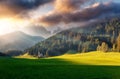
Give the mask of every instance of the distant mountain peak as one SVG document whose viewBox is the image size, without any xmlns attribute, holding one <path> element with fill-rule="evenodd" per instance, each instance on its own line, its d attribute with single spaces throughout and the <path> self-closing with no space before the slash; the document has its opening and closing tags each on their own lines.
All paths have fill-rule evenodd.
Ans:
<svg viewBox="0 0 120 79">
<path fill-rule="evenodd" d="M 43 40 L 44 40 L 44 38 L 39 36 L 32 36 L 20 31 L 16 31 L 5 35 L 0 36 L 1 40 L 0 38 L 0 51 L 4 52 L 10 50 L 23 50 L 34 45 L 39 42 Z"/>
</svg>

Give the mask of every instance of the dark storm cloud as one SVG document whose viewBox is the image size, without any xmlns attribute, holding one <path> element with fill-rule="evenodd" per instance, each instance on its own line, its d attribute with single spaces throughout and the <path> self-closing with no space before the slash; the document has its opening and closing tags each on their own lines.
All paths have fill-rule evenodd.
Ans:
<svg viewBox="0 0 120 79">
<path fill-rule="evenodd" d="M 107 17 L 115 15 L 120 14 L 120 4 L 118 3 L 95 3 L 95 4 L 89 7 L 82 10 L 76 10 L 72 12 L 66 13 L 62 13 L 52 12 L 52 13 L 42 17 L 39 19 L 40 22 L 47 25 L 54 25 L 62 22 L 64 23 L 68 23 L 79 22 L 86 21 L 94 19 L 96 19 L 100 18 L 104 16 Z"/>
<path fill-rule="evenodd" d="M 47 3 L 54 1 L 52 0 L 0 0 L 0 3 L 5 5 L 8 6 L 8 5 L 14 7 L 12 8 L 16 8 L 17 6 L 18 10 L 20 8 L 24 10 L 25 9 L 32 9 L 37 7 L 41 5 L 43 5 Z"/>
</svg>

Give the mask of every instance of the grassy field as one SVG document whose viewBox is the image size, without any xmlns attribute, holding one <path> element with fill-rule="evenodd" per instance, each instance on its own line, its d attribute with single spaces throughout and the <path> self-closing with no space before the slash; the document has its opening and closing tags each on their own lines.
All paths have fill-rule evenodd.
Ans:
<svg viewBox="0 0 120 79">
<path fill-rule="evenodd" d="M 0 79 L 120 79 L 120 54 L 118 53 L 108 53 L 94 52 L 90 52 L 92 53 L 76 54 L 67 54 L 62 56 L 54 57 L 43 59 L 34 59 L 36 58 L 31 59 L 22 59 L 26 56 L 27 58 L 31 57 L 26 55 L 23 57 L 22 56 L 15 58 L 0 58 Z"/>
</svg>

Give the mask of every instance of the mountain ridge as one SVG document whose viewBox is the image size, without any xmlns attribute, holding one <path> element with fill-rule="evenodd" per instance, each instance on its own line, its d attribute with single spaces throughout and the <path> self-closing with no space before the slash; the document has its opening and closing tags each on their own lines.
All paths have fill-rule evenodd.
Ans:
<svg viewBox="0 0 120 79">
<path fill-rule="evenodd" d="M 1 52 L 5 52 L 11 50 L 23 50 L 34 45 L 39 42 L 43 40 L 44 40 L 44 38 L 39 36 L 32 36 L 27 34 L 20 31 L 15 31 L 17 32 L 13 32 L 5 35 L 0 36 L 1 40 L 0 38 L 0 44 L 1 42 L 0 46 L 0 50 Z"/>
</svg>

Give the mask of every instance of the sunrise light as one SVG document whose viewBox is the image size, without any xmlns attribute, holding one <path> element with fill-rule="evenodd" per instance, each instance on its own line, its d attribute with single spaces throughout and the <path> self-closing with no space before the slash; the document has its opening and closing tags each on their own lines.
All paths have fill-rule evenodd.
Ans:
<svg viewBox="0 0 120 79">
<path fill-rule="evenodd" d="M 1 18 L 0 21 L 0 35 L 1 35 L 15 31 L 16 31 L 16 30 L 28 25 L 29 23 L 26 21 L 24 21 L 20 19 L 6 18 Z"/>
</svg>

